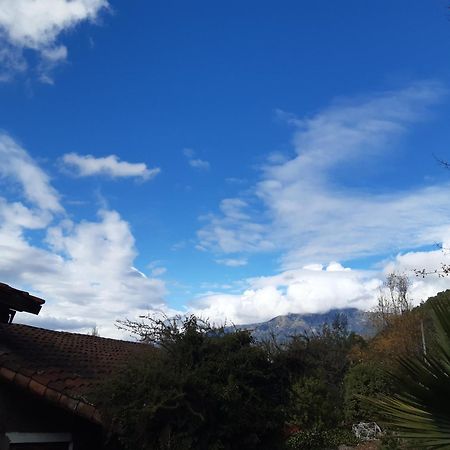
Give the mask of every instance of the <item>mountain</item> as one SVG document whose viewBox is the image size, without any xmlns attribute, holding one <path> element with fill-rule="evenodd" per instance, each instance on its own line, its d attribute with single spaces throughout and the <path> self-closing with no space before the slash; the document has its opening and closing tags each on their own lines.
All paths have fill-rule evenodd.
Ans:
<svg viewBox="0 0 450 450">
<path fill-rule="evenodd" d="M 301 334 L 307 331 L 317 331 L 321 329 L 324 324 L 331 324 L 338 314 L 342 314 L 346 316 L 347 320 L 348 330 L 364 336 L 368 336 L 373 334 L 368 318 L 368 313 L 355 308 L 347 308 L 345 309 L 333 309 L 326 313 L 316 314 L 296 314 L 292 313 L 285 315 L 278 316 L 266 322 L 242 325 L 240 325 L 236 328 L 252 331 L 253 337 L 257 340 L 263 340 L 273 335 L 276 337 L 277 341 L 282 342 L 288 340 L 290 336 Z"/>
</svg>

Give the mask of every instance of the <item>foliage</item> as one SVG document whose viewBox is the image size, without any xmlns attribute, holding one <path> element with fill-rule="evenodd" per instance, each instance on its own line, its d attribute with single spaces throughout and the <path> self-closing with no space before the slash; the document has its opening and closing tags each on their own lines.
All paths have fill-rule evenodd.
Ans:
<svg viewBox="0 0 450 450">
<path fill-rule="evenodd" d="M 357 445 L 359 442 L 350 430 L 342 428 L 338 428 L 327 430 L 322 430 L 317 428 L 313 428 L 295 434 L 288 439 L 286 444 L 287 450 L 319 450 L 334 449 L 341 445 Z"/>
<path fill-rule="evenodd" d="M 325 324 L 321 330 L 294 337 L 281 355 L 284 359 L 283 365 L 290 375 L 291 384 L 290 399 L 287 411 L 289 423 L 297 425 L 301 429 L 317 428 L 322 430 L 336 427 L 343 419 L 343 381 L 349 365 L 348 354 L 356 338 L 354 334 L 348 332 L 345 316 L 338 315 L 331 325 Z"/>
<path fill-rule="evenodd" d="M 380 450 L 400 450 L 408 448 L 410 449 L 415 447 L 411 447 L 408 443 L 401 439 L 393 433 L 392 432 L 388 432 L 382 437 L 381 441 L 381 445 Z"/>
<path fill-rule="evenodd" d="M 324 377 L 326 382 L 333 385 L 341 383 L 347 370 L 349 363 L 347 356 L 354 343 L 356 336 L 348 331 L 346 317 L 338 314 L 332 324 L 324 324 L 319 331 L 311 331 L 302 335 L 293 336 L 291 340 L 286 346 L 283 356 L 286 367 L 294 377 L 303 376 Z"/>
<path fill-rule="evenodd" d="M 157 320 L 138 327 L 145 332 L 140 336 L 146 341 L 158 344 L 152 357 L 144 359 L 126 370 L 113 383 L 103 386 L 98 395 L 103 413 L 109 420 L 111 429 L 118 430 L 122 442 L 128 449 L 194 449 L 198 450 L 231 449 L 275 449 L 281 446 L 284 421 L 283 409 L 285 390 L 282 374 L 277 373 L 267 355 L 260 347 L 255 346 L 249 333 L 245 331 L 226 332 L 192 316 L 171 321 Z"/>
<path fill-rule="evenodd" d="M 312 427 L 323 429 L 334 426 L 340 420 L 341 416 L 340 406 L 336 400 L 336 393 L 332 391 L 323 378 L 309 377 L 302 377 L 292 386 L 291 390 L 290 415 L 289 420 L 297 425 L 302 429 L 308 429 Z"/>
<path fill-rule="evenodd" d="M 424 317 L 422 308 L 413 308 L 409 295 L 410 280 L 404 274 L 389 273 L 378 297 L 378 304 L 369 316 L 377 334 L 359 356 L 360 361 L 371 361 L 376 360 L 384 366 L 395 366 L 399 356 L 409 356 L 421 354 L 423 350 L 422 331 Z"/>
<path fill-rule="evenodd" d="M 390 319 L 390 325 L 381 330 L 372 338 L 365 343 L 359 343 L 350 351 L 350 358 L 353 363 L 366 362 L 374 362 L 382 367 L 393 370 L 398 366 L 398 361 L 399 357 L 413 357 L 421 355 L 423 352 L 424 344 L 423 337 L 426 336 L 426 346 L 432 345 L 432 337 L 430 333 L 426 309 L 419 307 Z M 424 335 L 421 333 L 424 329 Z"/>
<path fill-rule="evenodd" d="M 361 400 L 361 398 L 368 398 L 366 397 L 376 398 L 383 394 L 389 394 L 392 389 L 392 381 L 384 369 L 379 363 L 371 362 L 363 362 L 350 368 L 346 375 L 344 383 L 345 388 L 344 403 L 345 418 L 347 422 L 353 423 L 361 421 L 372 421 L 377 419 L 379 415 L 377 412 L 378 408 L 372 404 Z"/>
<path fill-rule="evenodd" d="M 156 319 L 147 316 L 140 321 L 121 321 L 120 326 L 135 334 L 151 351 L 151 357 L 142 358 L 97 393 L 100 407 L 112 430 L 118 433 L 125 448 L 140 450 L 153 449 L 207 450 L 268 449 L 283 448 L 283 431 L 302 431 L 289 438 L 286 445 L 290 449 L 323 449 L 355 444 L 353 433 L 341 427 L 360 421 L 379 421 L 378 413 L 381 408 L 387 415 L 388 430 L 395 431 L 383 438 L 382 448 L 389 449 L 407 448 L 405 438 L 415 438 L 415 448 L 437 448 L 436 442 L 450 443 L 450 415 L 446 410 L 450 394 L 450 316 L 446 305 L 450 304 L 450 290 L 413 309 L 400 307 L 385 316 L 384 326 L 374 338 L 367 340 L 348 331 L 345 315 L 337 315 L 333 323 L 291 338 L 289 342 L 279 343 L 274 339 L 261 343 L 254 342 L 249 332 L 215 327 L 195 316 Z M 403 295 L 399 305 L 406 305 L 406 283 L 392 276 L 386 292 L 391 300 Z M 437 317 L 438 333 L 434 332 L 431 310 Z M 426 443 L 416 444 L 418 438 Z"/>
<path fill-rule="evenodd" d="M 401 358 L 400 363 L 402 370 L 398 373 L 390 375 L 397 384 L 396 394 L 379 400 L 372 400 L 372 403 L 382 409 L 390 425 L 398 429 L 398 436 L 416 441 L 416 448 L 447 448 L 450 444 L 450 413 L 448 407 L 450 399 L 450 309 L 448 301 L 435 301 L 431 304 L 434 314 L 434 322 L 437 333 L 437 342 L 436 349 L 433 353 L 429 352 L 421 357 L 409 358 Z"/>
</svg>

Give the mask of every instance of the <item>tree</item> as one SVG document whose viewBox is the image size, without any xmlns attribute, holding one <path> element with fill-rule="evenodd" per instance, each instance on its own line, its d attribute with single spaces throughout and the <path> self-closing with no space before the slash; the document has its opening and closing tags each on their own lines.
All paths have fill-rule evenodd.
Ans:
<svg viewBox="0 0 450 450">
<path fill-rule="evenodd" d="M 345 315 L 338 314 L 332 324 L 324 324 L 321 330 L 294 337 L 280 356 L 284 359 L 283 366 L 290 375 L 291 385 L 289 410 L 289 422 L 303 430 L 308 429 L 329 429 L 337 426 L 343 421 L 343 382 L 350 363 L 348 358 L 349 352 L 357 338 L 353 333 L 348 333 L 347 322 Z"/>
<path fill-rule="evenodd" d="M 227 332 L 222 328 L 217 328 L 193 316 L 169 320 L 148 318 L 142 322 L 124 321 L 121 326 L 137 333 L 141 341 L 153 343 L 155 350 L 152 358 L 144 358 L 119 375 L 114 382 L 102 387 L 98 394 L 102 410 L 112 429 L 119 431 L 120 439 L 127 449 L 191 449 L 200 450 L 275 449 L 282 445 L 284 420 L 283 406 L 286 393 L 283 373 L 278 373 L 262 348 L 255 345 L 248 331 L 235 331 Z"/>
<path fill-rule="evenodd" d="M 434 351 L 420 356 L 403 358 L 400 359 L 401 371 L 389 374 L 396 386 L 395 394 L 378 399 L 372 399 L 371 403 L 385 413 L 387 425 L 397 428 L 400 437 L 415 441 L 415 448 L 431 449 L 438 448 L 450 448 L 450 414 L 448 406 L 450 401 L 450 307 L 448 299 L 443 300 L 437 299 L 430 303 L 434 316 L 434 324 L 437 336 L 437 344 Z"/>
<path fill-rule="evenodd" d="M 372 315 L 372 319 L 376 327 L 379 331 L 393 325 L 396 321 L 398 317 L 412 310 L 412 303 L 409 297 L 409 293 L 410 281 L 406 275 L 392 272 L 386 276 L 386 279 L 378 297 L 378 303 Z"/>
<path fill-rule="evenodd" d="M 347 422 L 353 423 L 361 421 L 368 422 L 377 420 L 379 417 L 378 409 L 372 404 L 366 402 L 360 398 L 378 398 L 379 396 L 389 394 L 392 390 L 392 381 L 381 365 L 376 362 L 370 361 L 358 364 L 350 368 L 345 377 L 344 384 L 344 408 L 345 418 Z"/>
<path fill-rule="evenodd" d="M 311 376 L 301 378 L 292 385 L 291 389 L 290 422 L 294 424 L 302 430 L 319 429 L 321 430 L 336 427 L 339 422 L 342 418 L 341 409 L 341 404 L 337 399 L 337 393 L 335 389 L 331 389 L 330 386 L 323 377 L 315 377 Z"/>
<path fill-rule="evenodd" d="M 376 308 L 370 314 L 370 318 L 377 333 L 374 338 L 369 341 L 367 346 L 361 350 L 360 361 L 371 361 L 376 360 L 390 366 L 395 365 L 398 356 L 417 355 L 423 353 L 423 311 L 419 308 L 413 308 L 412 302 L 409 296 L 410 281 L 405 274 L 392 273 L 387 276 L 383 287 L 380 291 Z"/>
</svg>

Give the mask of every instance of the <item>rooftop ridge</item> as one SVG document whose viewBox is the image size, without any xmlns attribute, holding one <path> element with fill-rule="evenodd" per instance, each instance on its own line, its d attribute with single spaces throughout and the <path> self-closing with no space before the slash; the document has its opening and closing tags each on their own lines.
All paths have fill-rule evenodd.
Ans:
<svg viewBox="0 0 450 450">
<path fill-rule="evenodd" d="M 149 345 L 142 342 L 122 339 L 118 339 L 88 334 L 78 332 L 74 332 L 58 330 L 49 329 L 32 325 L 17 322 L 13 322 L 15 323 L 7 324 L 17 328 L 18 326 L 30 328 L 37 330 L 41 330 L 47 333 L 56 333 L 69 335 L 74 336 L 83 336 L 89 338 L 101 339 L 106 341 L 110 341 L 134 344 L 145 345 Z"/>
</svg>

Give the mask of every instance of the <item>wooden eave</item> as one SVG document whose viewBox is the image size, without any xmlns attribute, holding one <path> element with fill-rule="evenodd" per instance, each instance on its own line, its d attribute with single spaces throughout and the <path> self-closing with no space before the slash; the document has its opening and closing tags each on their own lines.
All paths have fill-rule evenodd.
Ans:
<svg viewBox="0 0 450 450">
<path fill-rule="evenodd" d="M 23 312 L 27 312 L 38 315 L 42 306 L 45 302 L 45 300 L 31 295 L 27 292 L 23 291 L 13 288 L 6 284 L 0 282 L 0 308 L 1 306 L 17 311 Z"/>
</svg>

